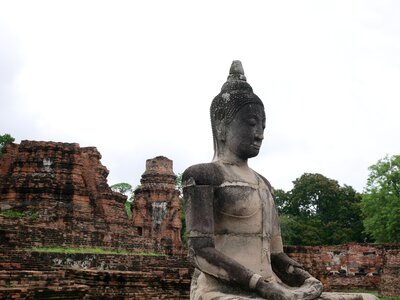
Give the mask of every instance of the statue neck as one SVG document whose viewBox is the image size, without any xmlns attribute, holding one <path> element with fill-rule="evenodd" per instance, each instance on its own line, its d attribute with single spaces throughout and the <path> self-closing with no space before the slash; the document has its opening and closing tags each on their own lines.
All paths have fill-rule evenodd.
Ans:
<svg viewBox="0 0 400 300">
<path fill-rule="evenodd" d="M 231 153 L 226 153 L 226 152 L 222 154 L 217 153 L 214 155 L 213 162 L 221 162 L 225 164 L 230 165 L 236 166 L 240 168 L 248 169 L 248 159 L 243 159 L 236 156 Z"/>
</svg>

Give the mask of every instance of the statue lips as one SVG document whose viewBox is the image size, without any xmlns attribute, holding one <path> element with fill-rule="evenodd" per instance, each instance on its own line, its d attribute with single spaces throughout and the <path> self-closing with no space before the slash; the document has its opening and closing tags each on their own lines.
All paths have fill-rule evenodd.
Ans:
<svg viewBox="0 0 400 300">
<path fill-rule="evenodd" d="M 250 146 L 253 148 L 257 150 L 260 150 L 261 146 L 261 143 L 254 143 Z"/>
</svg>

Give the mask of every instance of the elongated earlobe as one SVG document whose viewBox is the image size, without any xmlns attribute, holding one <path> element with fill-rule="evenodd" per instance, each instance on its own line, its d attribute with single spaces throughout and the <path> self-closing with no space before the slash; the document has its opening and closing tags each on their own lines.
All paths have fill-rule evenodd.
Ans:
<svg viewBox="0 0 400 300">
<path fill-rule="evenodd" d="M 221 142 L 225 142 L 226 140 L 226 127 L 222 121 L 219 125 L 218 123 L 216 130 L 217 128 L 217 140 Z"/>
</svg>

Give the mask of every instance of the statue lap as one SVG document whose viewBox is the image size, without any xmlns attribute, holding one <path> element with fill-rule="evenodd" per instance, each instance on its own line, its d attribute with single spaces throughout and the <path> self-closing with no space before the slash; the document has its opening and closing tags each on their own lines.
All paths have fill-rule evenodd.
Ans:
<svg viewBox="0 0 400 300">
<path fill-rule="evenodd" d="M 190 299 L 195 300 L 244 300 L 248 299 L 255 300 L 266 300 L 255 293 L 251 293 L 232 286 L 228 286 L 217 279 L 205 274 L 196 269 L 191 283 L 191 290 Z M 372 294 L 362 293 L 353 293 L 331 292 L 323 292 L 317 300 L 380 300 Z M 207 276 L 208 288 L 204 289 L 196 284 L 199 276 Z M 211 290 L 209 285 L 213 286 Z"/>
</svg>

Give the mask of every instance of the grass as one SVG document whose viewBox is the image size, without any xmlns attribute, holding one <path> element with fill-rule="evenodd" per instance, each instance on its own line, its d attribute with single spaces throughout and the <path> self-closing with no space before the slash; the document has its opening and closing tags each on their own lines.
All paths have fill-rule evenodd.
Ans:
<svg viewBox="0 0 400 300">
<path fill-rule="evenodd" d="M 0 216 L 6 217 L 9 218 L 16 218 L 20 219 L 25 218 L 35 219 L 39 217 L 40 216 L 38 212 L 22 212 L 9 209 L 10 210 L 5 210 L 0 212 Z"/>
<path fill-rule="evenodd" d="M 355 293 L 367 293 L 372 294 L 378 298 L 378 299 L 383 300 L 400 300 L 400 297 L 384 297 L 379 295 L 378 292 L 379 291 L 362 290 L 354 289 L 350 289 L 352 290 L 347 290 L 342 292 Z"/>
<path fill-rule="evenodd" d="M 380 300 L 399 300 L 400 298 L 400 297 L 383 297 L 376 295 Z"/>
<path fill-rule="evenodd" d="M 34 213 L 30 213 L 29 218 L 34 219 L 40 218 L 38 217 L 40 216 L 38 212 L 32 212 Z"/>
<path fill-rule="evenodd" d="M 364 293 L 369 293 L 374 295 L 381 300 L 399 300 L 400 298 L 398 297 L 386 297 L 380 296 L 379 297 L 378 292 L 374 291 L 364 291 Z"/>
<path fill-rule="evenodd" d="M 25 217 L 25 213 L 23 212 L 16 211 L 12 210 L 6 210 L 1 212 L 0 211 L 0 216 L 3 216 L 9 218 L 23 218 Z"/>
<path fill-rule="evenodd" d="M 165 254 L 153 252 L 149 251 L 150 252 L 131 252 L 124 250 L 109 250 L 98 248 L 62 248 L 54 247 L 56 248 L 40 247 L 35 247 L 30 250 L 33 251 L 38 252 L 61 253 L 82 253 L 101 254 L 105 254 L 128 255 L 151 256 L 165 256 Z"/>
<path fill-rule="evenodd" d="M 376 293 L 374 292 L 370 292 L 370 293 L 375 295 L 375 296 L 381 300 L 400 300 L 400 297 L 387 297 L 379 296 L 377 292 Z"/>
</svg>

